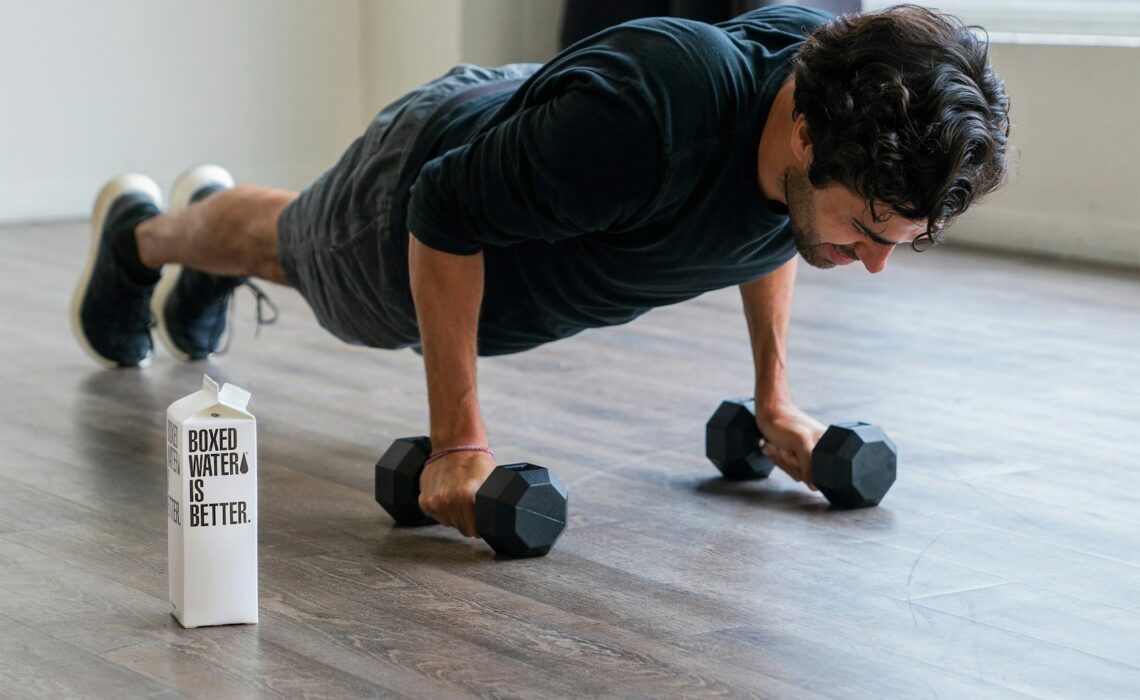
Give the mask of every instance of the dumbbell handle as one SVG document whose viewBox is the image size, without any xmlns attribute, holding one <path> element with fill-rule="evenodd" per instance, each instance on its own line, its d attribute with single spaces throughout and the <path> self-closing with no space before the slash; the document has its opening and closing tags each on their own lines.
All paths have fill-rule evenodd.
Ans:
<svg viewBox="0 0 1140 700">
<path fill-rule="evenodd" d="M 494 500 L 483 493 L 487 487 L 501 470 L 518 469 L 529 465 L 521 464 L 497 465 L 477 491 L 475 499 L 476 525 L 476 532 L 480 538 L 486 539 L 484 532 L 492 531 Z M 423 519 L 424 525 L 439 524 L 436 520 L 424 513 L 418 506 L 418 498 L 420 494 L 419 483 L 427 463 L 425 462 L 418 470 L 415 477 L 417 502 L 416 507 Z"/>
<path fill-rule="evenodd" d="M 545 467 L 526 463 L 497 465 L 475 494 L 475 528 L 478 535 L 498 553 L 511 557 L 545 555 L 564 529 L 566 517 L 566 490 Z M 428 437 L 404 438 L 403 443 L 414 445 L 414 451 L 406 456 L 414 460 L 403 462 L 416 470 L 409 481 L 415 486 L 412 497 L 396 506 L 378 493 L 377 500 L 382 503 L 399 523 L 412 526 L 437 524 L 418 505 L 420 479 L 431 451 Z M 505 496 L 510 499 L 511 505 L 499 501 Z"/>
<path fill-rule="evenodd" d="M 811 480 L 832 504 L 844 507 L 859 507 L 877 504 L 894 482 L 897 466 L 897 448 L 880 428 L 868 423 L 856 421 L 831 425 L 812 449 Z M 756 422 L 754 401 L 749 398 L 724 401 L 710 419 L 706 429 L 706 453 L 727 479 L 746 480 L 767 477 L 775 466 L 760 447 L 764 438 Z"/>
<path fill-rule="evenodd" d="M 768 440 L 763 434 L 756 422 L 756 414 L 755 410 L 754 399 L 748 398 L 734 400 L 735 403 L 739 403 L 748 409 L 753 420 L 750 425 L 755 431 L 746 438 L 748 443 L 758 448 L 763 446 Z M 853 428 L 872 425 L 861 421 L 848 421 L 830 425 L 829 427 L 842 428 Z M 813 448 L 813 458 L 815 453 L 815 447 L 818 447 L 818 443 Z M 766 456 L 763 458 L 770 462 Z"/>
</svg>

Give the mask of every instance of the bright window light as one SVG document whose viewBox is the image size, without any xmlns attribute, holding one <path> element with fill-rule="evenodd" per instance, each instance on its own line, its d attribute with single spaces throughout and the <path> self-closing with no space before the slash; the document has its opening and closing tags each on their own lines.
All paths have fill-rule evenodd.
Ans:
<svg viewBox="0 0 1140 700">
<path fill-rule="evenodd" d="M 911 0 L 912 4 L 932 7 L 956 16 L 967 24 L 981 25 L 992 34 L 995 41 L 1017 41 L 1019 37 L 1032 34 L 1073 37 L 1075 43 L 1096 43 L 1088 39 L 1099 36 L 1140 38 L 1140 0 L 942 0 L 938 2 Z M 863 9 L 868 10 L 880 9 L 899 3 L 886 0 L 863 0 Z M 1119 40 L 1104 43 L 1121 44 Z M 1129 46 L 1135 42 L 1125 41 Z"/>
</svg>

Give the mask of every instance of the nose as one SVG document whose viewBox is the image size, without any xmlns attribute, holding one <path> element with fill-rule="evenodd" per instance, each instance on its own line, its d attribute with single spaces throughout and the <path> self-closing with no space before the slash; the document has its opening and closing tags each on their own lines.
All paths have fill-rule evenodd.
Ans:
<svg viewBox="0 0 1140 700">
<path fill-rule="evenodd" d="M 859 251 L 859 258 L 864 264 L 867 271 L 873 274 L 878 273 L 885 269 L 888 260 L 894 250 L 894 247 L 875 244 L 869 244 Z"/>
</svg>

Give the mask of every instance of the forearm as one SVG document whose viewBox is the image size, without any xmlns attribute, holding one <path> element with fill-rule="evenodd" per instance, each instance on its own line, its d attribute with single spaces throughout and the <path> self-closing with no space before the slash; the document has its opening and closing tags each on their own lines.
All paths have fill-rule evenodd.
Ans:
<svg viewBox="0 0 1140 700">
<path fill-rule="evenodd" d="M 410 284 L 418 321 L 428 389 L 432 444 L 436 449 L 467 444 L 487 445 L 487 437 L 478 402 L 476 373 L 478 317 L 483 294 L 484 273 L 482 252 L 472 255 L 451 255 L 428 247 L 413 236 L 409 236 L 409 266 Z"/>
<path fill-rule="evenodd" d="M 782 267 L 763 277 L 741 285 L 740 289 L 750 337 L 755 371 L 755 397 L 758 411 L 786 402 L 792 402 L 787 373 L 787 338 L 797 264 L 794 257 Z"/>
</svg>

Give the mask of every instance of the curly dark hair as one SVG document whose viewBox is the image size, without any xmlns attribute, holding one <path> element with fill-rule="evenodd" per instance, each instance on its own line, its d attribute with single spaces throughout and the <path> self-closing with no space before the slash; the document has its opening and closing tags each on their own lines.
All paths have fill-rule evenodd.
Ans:
<svg viewBox="0 0 1140 700">
<path fill-rule="evenodd" d="M 815 188 L 838 182 L 866 199 L 874 220 L 881 221 L 875 205 L 880 202 L 907 219 L 927 221 L 927 231 L 914 242 L 922 246 L 939 242 L 942 230 L 968 207 L 1003 184 L 1007 168 L 1006 152 L 1010 126 L 1008 96 L 988 62 L 988 43 L 974 35 L 981 28 L 964 26 L 958 19 L 917 5 L 899 5 L 876 12 L 838 17 L 812 32 L 793 59 L 795 114 L 804 113 L 814 152 L 808 176 Z"/>
</svg>

